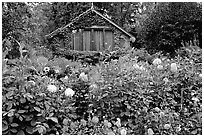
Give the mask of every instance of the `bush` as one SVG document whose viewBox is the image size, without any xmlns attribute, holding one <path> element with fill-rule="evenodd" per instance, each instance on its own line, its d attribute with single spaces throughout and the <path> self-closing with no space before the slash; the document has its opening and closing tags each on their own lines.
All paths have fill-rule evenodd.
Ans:
<svg viewBox="0 0 204 137">
<path fill-rule="evenodd" d="M 89 65 L 85 66 L 78 62 L 73 62 L 65 59 L 56 58 L 47 62 L 35 62 L 35 59 L 21 58 L 14 61 L 15 66 L 8 66 L 3 60 L 2 114 L 2 134 L 41 134 L 45 135 L 56 134 L 70 134 L 107 135 L 122 134 L 141 135 L 151 134 L 166 135 L 173 134 L 180 135 L 187 134 L 191 135 L 198 134 L 202 134 L 202 111 L 201 107 L 202 99 L 202 80 L 200 76 L 202 68 L 201 65 L 202 60 L 201 57 L 202 53 L 200 48 L 191 47 L 187 49 L 178 50 L 179 55 L 171 60 L 161 55 L 160 54 L 162 69 L 158 69 L 157 65 L 152 65 L 145 61 L 138 62 L 138 53 L 131 50 L 117 60 L 112 60 L 108 62 L 101 62 L 93 66 Z M 55 76 L 47 75 L 43 68 L 48 66 L 52 69 L 62 69 L 57 75 L 65 72 L 66 68 L 60 67 L 68 64 L 71 72 L 67 74 L 68 80 L 63 77 L 59 79 Z M 52 93 L 47 90 L 48 84 L 54 84 L 57 88 L 57 92 Z M 72 97 L 67 97 L 64 92 L 67 88 L 71 88 L 75 93 Z M 88 77 L 88 82 L 82 81 L 79 77 L 80 72 L 84 72 Z M 169 71 L 171 63 L 176 63 L 178 69 L 174 72 Z"/>
</svg>

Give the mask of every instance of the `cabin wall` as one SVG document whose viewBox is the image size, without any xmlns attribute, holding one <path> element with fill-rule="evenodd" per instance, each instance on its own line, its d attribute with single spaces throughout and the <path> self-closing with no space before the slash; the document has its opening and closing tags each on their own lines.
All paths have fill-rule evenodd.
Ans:
<svg viewBox="0 0 204 137">
<path fill-rule="evenodd" d="M 72 48 L 73 50 L 84 51 L 102 51 L 109 48 L 110 50 L 113 49 L 114 45 L 114 33 L 110 30 L 104 30 L 106 29 L 100 30 L 93 30 L 95 29 L 88 30 L 84 30 L 82 29 L 75 33 L 70 34 L 72 35 Z"/>
</svg>

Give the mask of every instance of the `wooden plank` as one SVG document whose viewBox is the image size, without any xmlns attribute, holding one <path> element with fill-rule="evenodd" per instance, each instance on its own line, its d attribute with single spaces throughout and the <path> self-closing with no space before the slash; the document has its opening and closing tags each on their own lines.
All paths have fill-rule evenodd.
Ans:
<svg viewBox="0 0 204 137">
<path fill-rule="evenodd" d="M 83 30 L 81 28 L 79 31 L 79 50 L 82 51 L 83 51 Z"/>
<path fill-rule="evenodd" d="M 95 31 L 95 39 L 96 51 L 99 51 L 100 49 L 100 31 Z"/>
<path fill-rule="evenodd" d="M 90 51 L 91 49 L 90 50 L 91 44 L 91 35 L 90 31 L 87 31 L 86 36 L 86 51 Z"/>
<path fill-rule="evenodd" d="M 116 48 L 115 47 L 114 36 L 115 38 L 113 31 L 111 31 L 112 35 L 112 49 Z"/>
<path fill-rule="evenodd" d="M 99 33 L 100 37 L 99 35 L 100 39 L 99 51 L 103 51 L 103 31 L 100 31 Z"/>
<path fill-rule="evenodd" d="M 91 29 L 91 35 L 90 48 L 91 51 L 94 51 L 95 49 L 94 36 L 94 29 Z"/>
<path fill-rule="evenodd" d="M 106 31 L 106 38 L 107 48 L 106 46 L 107 50 L 109 48 L 111 51 L 112 49 L 113 44 L 112 46 L 113 43 L 112 41 L 113 41 L 112 37 L 113 39 L 112 32 L 110 31 Z"/>
<path fill-rule="evenodd" d="M 105 27 L 103 30 L 103 50 L 105 50 L 106 46 L 106 38 L 105 35 L 106 37 L 105 32 Z"/>
<path fill-rule="evenodd" d="M 74 34 L 72 32 L 71 37 L 71 45 L 70 49 L 73 50 L 74 48 Z"/>
<path fill-rule="evenodd" d="M 76 33 L 74 33 L 74 50 L 78 49 L 77 48 L 76 37 Z"/>
<path fill-rule="evenodd" d="M 79 32 L 75 33 L 75 50 L 79 50 L 79 40 L 78 36 L 79 38 L 79 33 L 77 33 Z"/>
<path fill-rule="evenodd" d="M 86 31 L 83 31 L 83 35 L 82 33 L 83 37 L 83 51 L 86 51 Z"/>
<path fill-rule="evenodd" d="M 84 50 L 86 51 L 90 51 L 90 46 L 91 42 L 90 35 L 90 31 L 84 31 L 84 39 L 83 37 L 84 41 Z"/>
</svg>

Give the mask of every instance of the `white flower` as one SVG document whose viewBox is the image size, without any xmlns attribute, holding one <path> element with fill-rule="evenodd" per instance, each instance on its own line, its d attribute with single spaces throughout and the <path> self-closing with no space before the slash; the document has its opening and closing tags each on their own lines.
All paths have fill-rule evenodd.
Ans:
<svg viewBox="0 0 204 137">
<path fill-rule="evenodd" d="M 178 70 L 177 65 L 176 63 L 172 63 L 170 67 L 170 70 L 173 72 L 177 72 L 177 68 Z"/>
<path fill-rule="evenodd" d="M 158 65 L 157 68 L 158 70 L 162 70 L 163 68 L 163 66 L 162 65 Z"/>
<path fill-rule="evenodd" d="M 165 83 L 165 84 L 169 82 L 168 78 L 165 77 L 163 80 Z"/>
<path fill-rule="evenodd" d="M 44 71 L 47 72 L 51 71 L 50 70 L 50 68 L 48 67 L 44 67 Z"/>
<path fill-rule="evenodd" d="M 154 85 L 154 83 L 152 82 L 148 83 L 151 85 Z"/>
<path fill-rule="evenodd" d="M 68 96 L 72 97 L 75 93 L 76 92 L 71 89 L 71 88 L 67 88 L 65 91 L 65 95 Z"/>
<path fill-rule="evenodd" d="M 88 82 L 88 77 L 83 71 L 79 76 L 80 80 L 85 81 L 83 82 Z"/>
<path fill-rule="evenodd" d="M 96 116 L 95 115 L 92 119 L 92 121 L 95 125 L 96 124 L 99 122 L 99 118 Z"/>
<path fill-rule="evenodd" d="M 93 92 L 97 90 L 98 87 L 97 84 L 92 84 L 92 86 L 91 84 L 89 88 L 90 90 L 91 93 L 93 90 Z"/>
<path fill-rule="evenodd" d="M 124 127 L 123 130 L 122 128 L 120 132 L 121 134 L 122 135 L 126 135 L 127 133 L 126 129 Z"/>
<path fill-rule="evenodd" d="M 67 74 L 64 78 L 66 81 L 68 78 Z"/>
<path fill-rule="evenodd" d="M 170 129 L 171 125 L 169 124 L 165 124 L 164 127 L 164 129 Z"/>
<path fill-rule="evenodd" d="M 157 58 L 155 59 L 154 59 L 153 63 L 154 65 L 158 65 L 162 63 L 161 59 Z"/>
<path fill-rule="evenodd" d="M 202 78 L 202 74 L 198 74 L 200 75 L 198 76 Z"/>
<path fill-rule="evenodd" d="M 130 40 L 131 42 L 135 42 L 135 37 L 131 37 Z"/>
<path fill-rule="evenodd" d="M 196 102 L 200 101 L 199 100 L 198 98 L 194 97 L 191 99 Z"/>
<path fill-rule="evenodd" d="M 152 129 L 150 127 L 148 130 L 148 135 L 154 135 L 154 133 Z"/>
<path fill-rule="evenodd" d="M 117 118 L 117 120 L 115 124 L 116 126 L 121 127 L 121 122 L 120 118 Z"/>
<path fill-rule="evenodd" d="M 54 85 L 48 85 L 47 88 L 47 90 L 53 93 L 57 91 L 57 87 Z"/>
</svg>

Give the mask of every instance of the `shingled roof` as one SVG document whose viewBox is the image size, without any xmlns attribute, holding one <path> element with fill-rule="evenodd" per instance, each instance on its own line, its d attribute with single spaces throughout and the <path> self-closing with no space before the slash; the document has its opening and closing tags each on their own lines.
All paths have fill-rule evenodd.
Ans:
<svg viewBox="0 0 204 137">
<path fill-rule="evenodd" d="M 81 17 L 85 16 L 90 13 L 93 12 L 95 13 L 108 22 L 113 26 L 119 30 L 123 33 L 125 34 L 132 39 L 133 43 L 135 41 L 135 37 L 126 31 L 122 28 L 120 27 L 112 21 L 106 17 L 104 16 L 93 8 L 93 5 L 92 7 L 78 16 L 71 21 L 73 22 L 71 22 L 65 26 L 57 29 L 51 33 L 45 36 L 45 37 L 49 39 L 53 37 L 66 28 L 71 26 L 74 22 L 78 21 Z"/>
</svg>

